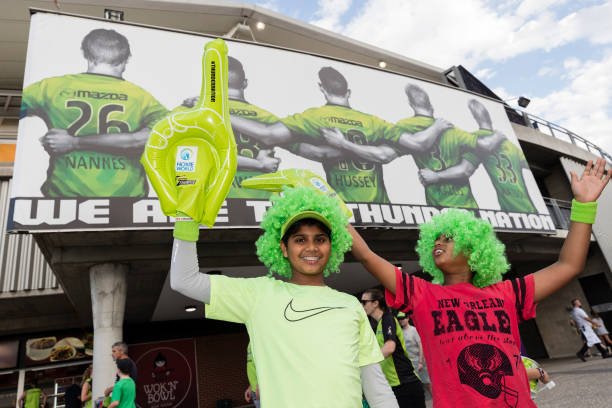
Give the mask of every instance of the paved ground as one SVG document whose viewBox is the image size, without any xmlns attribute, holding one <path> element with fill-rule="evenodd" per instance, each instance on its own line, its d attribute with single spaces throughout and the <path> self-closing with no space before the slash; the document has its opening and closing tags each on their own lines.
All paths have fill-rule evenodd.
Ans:
<svg viewBox="0 0 612 408">
<path fill-rule="evenodd" d="M 589 358 L 586 363 L 575 358 L 544 360 L 540 362 L 549 373 L 557 386 L 549 390 L 545 390 L 538 394 L 535 401 L 539 408 L 607 408 L 612 407 L 612 358 L 604 359 L 597 357 Z M 432 407 L 431 400 L 427 400 L 427 407 Z"/>
</svg>

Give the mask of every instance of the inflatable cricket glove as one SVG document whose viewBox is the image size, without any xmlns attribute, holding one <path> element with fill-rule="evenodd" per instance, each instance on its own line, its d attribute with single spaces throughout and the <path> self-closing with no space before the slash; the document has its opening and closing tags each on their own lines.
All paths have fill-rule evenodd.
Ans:
<svg viewBox="0 0 612 408">
<path fill-rule="evenodd" d="M 206 44 L 203 59 L 203 69 L 202 88 L 199 101 L 193 108 L 174 111 L 154 125 L 141 159 L 150 181 L 159 198 L 164 214 L 177 218 L 174 236 L 186 240 L 197 241 L 199 223 L 209 226 L 214 225 L 217 214 L 231 186 L 237 165 L 237 155 L 235 142 L 231 127 L 227 94 L 228 82 L 227 46 L 223 40 L 217 39 Z M 179 231 L 191 220 L 196 224 L 195 230 L 191 225 L 186 236 Z"/>
<path fill-rule="evenodd" d="M 263 190 L 273 192 L 281 192 L 285 186 L 290 187 L 309 187 L 315 189 L 320 193 L 337 199 L 344 214 L 349 218 L 353 216 L 352 211 L 348 208 L 344 202 L 327 182 L 321 177 L 310 170 L 296 169 L 287 169 L 264 174 L 243 180 L 241 184 L 242 187 Z"/>
</svg>

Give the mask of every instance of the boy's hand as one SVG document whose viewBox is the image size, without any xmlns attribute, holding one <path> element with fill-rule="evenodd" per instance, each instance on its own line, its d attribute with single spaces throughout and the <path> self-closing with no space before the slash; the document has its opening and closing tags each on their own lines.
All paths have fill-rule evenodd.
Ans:
<svg viewBox="0 0 612 408">
<path fill-rule="evenodd" d="M 571 176 L 571 187 L 576 201 L 583 202 L 592 202 L 597 200 L 601 194 L 601 193 L 612 177 L 612 172 L 609 168 L 606 172 L 605 169 L 606 161 L 600 157 L 594 164 L 591 160 L 588 162 L 581 176 L 579 178 L 574 172 L 570 172 Z"/>
</svg>

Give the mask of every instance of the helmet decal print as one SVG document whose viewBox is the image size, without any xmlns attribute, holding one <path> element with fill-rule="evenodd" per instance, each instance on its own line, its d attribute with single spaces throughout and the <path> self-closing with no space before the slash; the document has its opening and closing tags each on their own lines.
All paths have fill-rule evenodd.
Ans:
<svg viewBox="0 0 612 408">
<path fill-rule="evenodd" d="M 493 345 L 478 343 L 466 347 L 460 352 L 457 363 L 459 378 L 461 383 L 472 388 L 485 397 L 492 399 L 497 399 L 503 392 L 505 402 L 507 407 L 516 407 L 518 402 L 518 392 L 505 386 L 505 376 L 512 376 L 513 372 L 511 364 L 507 356 L 498 348 Z"/>
</svg>

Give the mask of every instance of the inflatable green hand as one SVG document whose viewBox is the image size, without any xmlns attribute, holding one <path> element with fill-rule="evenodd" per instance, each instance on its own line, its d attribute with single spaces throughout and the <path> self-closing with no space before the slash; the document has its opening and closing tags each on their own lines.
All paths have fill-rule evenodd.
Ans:
<svg viewBox="0 0 612 408">
<path fill-rule="evenodd" d="M 321 177 L 310 170 L 298 169 L 287 169 L 264 174 L 246 179 L 241 182 L 242 187 L 262 190 L 274 192 L 281 192 L 284 186 L 293 187 L 297 187 L 304 186 L 313 188 L 321 193 L 337 199 L 343 211 L 349 219 L 353 216 L 352 212 L 346 205 L 329 184 Z"/>
<path fill-rule="evenodd" d="M 230 188 L 237 166 L 237 157 L 236 146 L 231 126 L 227 94 L 228 80 L 227 46 L 223 40 L 217 39 L 206 44 L 203 59 L 203 69 L 202 88 L 198 104 L 190 109 L 174 111 L 156 124 L 153 128 L 141 159 L 146 172 L 159 198 L 164 214 L 171 216 L 188 216 L 200 224 L 210 226 L 214 225 L 217 214 Z"/>
</svg>

